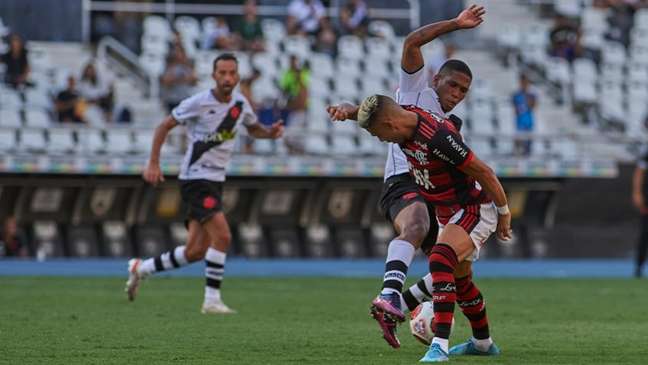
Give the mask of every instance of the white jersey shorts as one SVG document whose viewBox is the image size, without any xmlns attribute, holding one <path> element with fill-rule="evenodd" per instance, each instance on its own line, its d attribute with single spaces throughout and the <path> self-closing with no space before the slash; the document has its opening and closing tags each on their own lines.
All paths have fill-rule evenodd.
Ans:
<svg viewBox="0 0 648 365">
<path fill-rule="evenodd" d="M 469 235 L 473 242 L 475 249 L 472 254 L 468 256 L 467 260 L 472 261 L 476 261 L 479 257 L 481 248 L 483 247 L 489 237 L 496 231 L 498 219 L 498 215 L 496 207 L 493 202 L 471 205 L 463 207 L 457 211 L 441 208 L 437 208 L 437 219 L 439 226 L 439 235 L 447 224 L 455 224 L 461 226 Z"/>
</svg>

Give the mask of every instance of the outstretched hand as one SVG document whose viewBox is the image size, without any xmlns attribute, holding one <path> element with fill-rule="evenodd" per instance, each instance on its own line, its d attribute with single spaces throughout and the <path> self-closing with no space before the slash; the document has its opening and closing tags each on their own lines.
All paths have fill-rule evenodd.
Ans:
<svg viewBox="0 0 648 365">
<path fill-rule="evenodd" d="M 351 105 L 347 103 L 341 103 L 343 104 L 328 106 L 327 111 L 331 120 L 336 121 L 343 121 L 349 119 L 354 119 L 357 112 L 357 107 Z"/>
<path fill-rule="evenodd" d="M 471 5 L 470 7 L 464 10 L 459 14 L 455 20 L 460 29 L 467 29 L 476 27 L 483 22 L 483 17 L 486 11 L 483 6 Z"/>
</svg>

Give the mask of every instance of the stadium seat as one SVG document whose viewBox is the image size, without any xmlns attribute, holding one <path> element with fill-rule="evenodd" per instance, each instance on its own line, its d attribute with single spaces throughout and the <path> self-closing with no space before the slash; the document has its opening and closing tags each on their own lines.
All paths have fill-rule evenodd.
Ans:
<svg viewBox="0 0 648 365">
<path fill-rule="evenodd" d="M 36 128 L 48 128 L 51 124 L 49 115 L 42 109 L 29 109 L 25 111 L 26 125 L 27 127 Z"/>
<path fill-rule="evenodd" d="M 490 140 L 487 138 L 482 138 L 472 137 L 467 143 L 470 148 L 474 151 L 477 156 L 488 156 L 492 155 L 492 148 Z"/>
<path fill-rule="evenodd" d="M 360 133 L 358 139 L 358 151 L 363 154 L 368 155 L 374 155 L 378 156 L 383 154 L 385 152 L 386 144 L 383 143 L 376 138 L 370 135 L 367 131 L 363 129 Z"/>
<path fill-rule="evenodd" d="M 2 89 L 0 92 L 0 107 L 3 109 L 18 109 L 22 107 L 23 103 L 18 93 L 11 89 Z"/>
<path fill-rule="evenodd" d="M 390 74 L 387 63 L 384 59 L 370 56 L 369 56 L 364 60 L 365 68 L 365 72 L 363 75 L 369 76 L 365 78 L 377 78 L 379 79 L 385 76 Z"/>
<path fill-rule="evenodd" d="M 312 75 L 313 78 L 322 79 L 326 79 L 330 78 L 334 76 L 333 60 L 331 56 L 327 54 L 321 53 L 313 53 L 309 58 Z"/>
<path fill-rule="evenodd" d="M 309 96 L 313 99 L 322 99 L 331 95 L 331 88 L 329 79 L 316 77 L 309 79 Z"/>
<path fill-rule="evenodd" d="M 300 36 L 289 36 L 283 39 L 283 43 L 286 54 L 291 55 L 296 55 L 299 59 L 301 61 L 308 59 L 311 53 L 311 46 L 309 41 L 306 37 Z"/>
<path fill-rule="evenodd" d="M 333 246 L 331 243 L 331 234 L 330 230 L 326 225 L 318 224 L 314 224 L 306 227 L 304 232 L 305 240 L 304 250 L 305 256 L 309 258 L 325 258 L 334 256 Z"/>
<path fill-rule="evenodd" d="M 581 18 L 581 26 L 583 30 L 588 31 L 592 31 L 600 33 L 604 33 L 607 29 L 607 10 L 603 9 L 596 8 L 590 7 L 586 7 L 583 11 Z"/>
<path fill-rule="evenodd" d="M 154 34 L 161 38 L 165 41 L 171 37 L 171 26 L 166 18 L 159 16 L 151 15 L 147 15 L 144 19 L 143 28 L 145 33 Z"/>
<path fill-rule="evenodd" d="M 334 134 L 331 138 L 332 143 L 331 147 L 331 151 L 334 155 L 345 156 L 350 156 L 355 154 L 357 150 L 357 147 L 353 137 L 349 135 L 345 134 Z"/>
<path fill-rule="evenodd" d="M 270 234 L 269 234 L 271 246 L 272 256 L 280 258 L 296 258 L 301 256 L 299 244 L 300 240 L 297 232 L 295 229 L 285 228 L 278 228 L 274 229 L 270 229 Z"/>
<path fill-rule="evenodd" d="M 322 135 L 310 135 L 310 134 L 305 137 L 305 142 L 304 144 L 306 153 L 314 155 L 326 155 L 330 153 L 330 149 L 326 141 L 326 138 Z"/>
<path fill-rule="evenodd" d="M 63 154 L 71 152 L 74 152 L 76 148 L 71 129 L 65 128 L 52 128 L 48 130 L 49 138 L 49 142 L 47 147 L 47 151 L 51 153 L 58 153 Z"/>
<path fill-rule="evenodd" d="M 131 131 L 130 129 L 106 129 L 106 152 L 110 154 L 125 154 L 131 152 L 133 149 L 133 145 Z"/>
<path fill-rule="evenodd" d="M 93 257 L 99 257 L 99 249 L 97 233 L 95 229 L 92 225 L 84 225 L 76 226 L 72 225 L 68 227 L 67 232 L 68 252 L 70 257 L 84 258 Z"/>
<path fill-rule="evenodd" d="M 359 37 L 352 35 L 344 35 L 338 39 L 337 46 L 338 44 L 338 51 L 340 56 L 356 60 L 360 60 L 364 58 L 365 54 L 362 41 Z"/>
<path fill-rule="evenodd" d="M 156 77 L 160 75 L 164 72 L 165 66 L 165 62 L 162 54 L 148 53 L 144 53 L 139 57 L 140 66 L 145 70 L 152 76 Z"/>
<path fill-rule="evenodd" d="M 261 25 L 264 33 L 264 37 L 270 42 L 278 43 L 283 40 L 286 35 L 284 24 L 280 20 L 268 18 L 266 18 L 261 21 Z"/>
<path fill-rule="evenodd" d="M 101 224 L 100 229 L 103 243 L 101 255 L 109 257 L 129 257 L 133 256 L 133 249 L 130 240 L 127 227 L 125 223 L 120 221 L 106 221 Z"/>
<path fill-rule="evenodd" d="M 133 149 L 135 153 L 139 154 L 146 155 L 150 152 L 152 144 L 154 131 L 150 129 L 139 129 L 133 131 Z"/>
<path fill-rule="evenodd" d="M 258 102 L 262 102 L 266 100 L 275 100 L 279 97 L 280 93 L 275 84 L 273 80 L 268 77 L 262 77 L 255 82 L 254 82 L 252 86 L 252 90 L 253 98 Z"/>
<path fill-rule="evenodd" d="M 28 89 L 25 93 L 25 102 L 28 106 L 40 108 L 45 109 L 51 108 L 53 101 L 48 95 L 46 90 L 41 88 L 34 89 Z"/>
<path fill-rule="evenodd" d="M 492 99 L 494 95 L 490 84 L 487 80 L 483 79 L 477 79 L 472 82 L 471 87 L 469 94 L 471 100 L 484 101 Z"/>
<path fill-rule="evenodd" d="M 554 8 L 557 13 L 565 16 L 571 18 L 577 18 L 581 16 L 582 10 L 580 2 L 575 1 L 571 0 L 555 0 L 554 4 Z"/>
<path fill-rule="evenodd" d="M 356 79 L 350 75 L 345 76 L 347 77 L 340 77 L 335 80 L 335 94 L 339 100 L 337 101 L 348 101 L 355 100 L 358 96 L 358 88 Z"/>
<path fill-rule="evenodd" d="M 596 81 L 598 73 L 595 62 L 590 59 L 586 58 L 579 58 L 573 61 L 573 72 L 575 76 L 575 80 L 580 81 L 585 81 L 587 80 L 592 81 Z"/>
<path fill-rule="evenodd" d="M 35 221 L 33 225 L 33 238 L 37 258 L 42 259 L 53 257 L 64 257 L 65 252 L 61 235 L 56 223 L 52 221 Z"/>
<path fill-rule="evenodd" d="M 379 77 L 365 77 L 361 79 L 360 99 L 364 99 L 364 98 L 374 94 L 378 94 L 390 96 L 394 94 L 388 88 L 385 84 L 383 79 Z"/>
<path fill-rule="evenodd" d="M 514 151 L 514 146 L 513 139 L 508 137 L 502 137 L 497 139 L 495 145 L 494 154 L 503 157 L 509 156 L 513 155 Z"/>
<path fill-rule="evenodd" d="M 370 34 L 381 37 L 386 39 L 390 39 L 395 37 L 395 32 L 392 26 L 389 22 L 382 20 L 374 20 L 369 23 L 368 29 Z"/>
<path fill-rule="evenodd" d="M 16 148 L 16 130 L 8 128 L 0 127 L 0 151 L 5 152 L 13 152 Z"/>
<path fill-rule="evenodd" d="M 254 258 L 267 257 L 269 253 L 266 240 L 261 226 L 257 224 L 246 223 L 242 223 L 238 226 L 239 240 L 241 248 L 239 251 L 245 256 L 249 258 Z"/>
<path fill-rule="evenodd" d="M 338 80 L 347 76 L 357 77 L 362 74 L 357 60 L 345 57 L 340 56 L 337 60 L 336 65 L 336 69 L 338 77 Z"/>
<path fill-rule="evenodd" d="M 515 110 L 509 101 L 505 101 L 497 104 L 496 106 L 495 113 L 500 133 L 506 136 L 509 136 L 515 133 L 516 127 L 515 114 Z"/>
<path fill-rule="evenodd" d="M 186 38 L 192 41 L 198 41 L 201 36 L 201 28 L 200 24 L 196 18 L 189 16 L 178 16 L 174 21 L 174 25 L 175 29 L 179 31 L 183 38 Z"/>
<path fill-rule="evenodd" d="M 136 254 L 143 257 L 149 257 L 158 255 L 172 248 L 169 240 L 162 226 L 154 225 L 145 225 L 141 226 L 136 226 L 135 231 L 134 242 L 136 246 Z"/>
<path fill-rule="evenodd" d="M 392 54 L 390 42 L 383 38 L 371 37 L 365 40 L 366 48 L 368 52 L 368 57 L 364 60 L 386 60 L 390 59 L 393 55 Z"/>
<path fill-rule="evenodd" d="M 266 139 L 255 139 L 254 142 L 254 149 L 255 153 L 263 155 L 270 155 L 274 153 L 275 151 L 275 141 L 270 140 Z"/>
<path fill-rule="evenodd" d="M 611 42 L 606 42 L 602 50 L 602 59 L 603 63 L 607 63 L 619 65 L 623 65 L 626 61 L 626 50 L 622 43 L 609 41 Z"/>
<path fill-rule="evenodd" d="M 325 111 L 321 111 L 320 108 L 316 109 L 309 107 L 307 114 L 307 128 L 309 132 L 325 134 L 329 131 L 330 124 L 328 115 Z"/>
<path fill-rule="evenodd" d="M 547 80 L 555 83 L 561 85 L 567 85 L 571 83 L 571 71 L 569 63 L 566 59 L 558 57 L 550 57 L 545 64 L 546 76 Z"/>
<path fill-rule="evenodd" d="M 482 134 L 492 134 L 494 130 L 493 123 L 493 118 L 494 112 L 491 103 L 488 101 L 480 101 L 472 104 L 469 110 L 470 129 L 473 133 Z"/>
<path fill-rule="evenodd" d="M 102 153 L 106 151 L 105 142 L 101 130 L 95 129 L 83 129 L 77 131 L 78 142 L 77 147 L 80 152 L 93 154 L 98 153 Z"/>
<path fill-rule="evenodd" d="M 366 257 L 367 253 L 367 249 L 365 244 L 364 235 L 361 229 L 355 228 L 336 228 L 334 235 L 334 240 L 337 244 L 337 248 L 340 258 L 355 258 Z"/>
<path fill-rule="evenodd" d="M 573 97 L 575 102 L 578 103 L 590 104 L 596 102 L 597 93 L 596 88 L 593 82 L 588 80 L 581 80 L 576 77 L 573 87 Z"/>
<path fill-rule="evenodd" d="M 270 77 L 274 77 L 278 75 L 279 71 L 277 68 L 276 57 L 273 55 L 266 52 L 255 54 L 252 59 L 252 65 L 261 72 L 263 76 Z"/>
<path fill-rule="evenodd" d="M 20 134 L 20 145 L 19 143 L 20 150 L 30 152 L 44 152 L 47 146 L 44 135 L 43 130 L 39 129 L 21 129 Z"/>
<path fill-rule="evenodd" d="M 0 127 L 22 128 L 22 123 L 20 115 L 18 110 L 10 109 L 0 109 Z"/>
</svg>

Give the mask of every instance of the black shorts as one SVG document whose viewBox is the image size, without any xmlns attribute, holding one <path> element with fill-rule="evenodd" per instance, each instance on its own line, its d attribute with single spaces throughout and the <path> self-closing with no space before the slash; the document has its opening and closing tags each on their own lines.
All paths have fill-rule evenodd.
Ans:
<svg viewBox="0 0 648 365">
<path fill-rule="evenodd" d="M 180 187 L 182 200 L 186 203 L 188 210 L 187 214 L 188 220 L 196 220 L 201 223 L 203 223 L 217 213 L 222 211 L 222 199 L 223 183 L 207 180 L 180 180 Z"/>
<path fill-rule="evenodd" d="M 426 204 L 430 220 L 430 228 L 421 248 L 425 252 L 430 249 L 436 243 L 438 232 L 438 223 L 437 225 L 434 206 L 426 201 L 420 193 L 417 185 L 413 180 L 409 173 L 405 173 L 391 176 L 384 182 L 380 200 L 380 208 L 382 212 L 389 221 L 393 224 L 397 215 L 406 207 L 416 202 L 421 202 Z"/>
</svg>

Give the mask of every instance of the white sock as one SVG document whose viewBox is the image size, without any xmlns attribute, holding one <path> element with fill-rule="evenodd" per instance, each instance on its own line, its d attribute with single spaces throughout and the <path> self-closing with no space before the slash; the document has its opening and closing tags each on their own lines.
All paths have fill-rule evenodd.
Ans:
<svg viewBox="0 0 648 365">
<path fill-rule="evenodd" d="M 443 339 L 438 337 L 434 337 L 432 343 L 432 344 L 436 343 L 439 344 L 444 352 L 448 353 L 449 341 L 448 339 Z"/>
<path fill-rule="evenodd" d="M 486 339 L 476 339 L 473 337 L 471 337 L 471 340 L 477 349 L 484 352 L 488 351 L 493 342 L 491 337 L 490 337 Z"/>
<path fill-rule="evenodd" d="M 205 258 L 206 265 L 205 270 L 206 281 L 205 292 L 205 302 L 209 302 L 220 301 L 221 299 L 220 287 L 223 279 L 224 271 L 224 266 L 226 259 L 226 253 L 222 252 L 210 247 L 207 251 Z"/>
<path fill-rule="evenodd" d="M 403 285 L 407 276 L 407 271 L 411 263 L 415 253 L 415 247 L 410 243 L 403 240 L 395 239 L 390 242 L 388 248 L 382 292 L 380 293 L 385 294 L 396 292 L 400 294 L 403 290 Z"/>
<path fill-rule="evenodd" d="M 144 259 L 138 268 L 138 273 L 143 276 L 147 276 L 155 272 L 169 270 L 178 268 L 188 264 L 188 262 L 185 256 L 185 246 L 183 245 L 177 247 L 173 250 L 165 252 L 156 257 Z"/>
<path fill-rule="evenodd" d="M 155 272 L 156 271 L 155 269 L 154 258 L 147 258 L 149 259 L 142 260 L 137 270 L 140 276 L 147 276 Z"/>
</svg>

